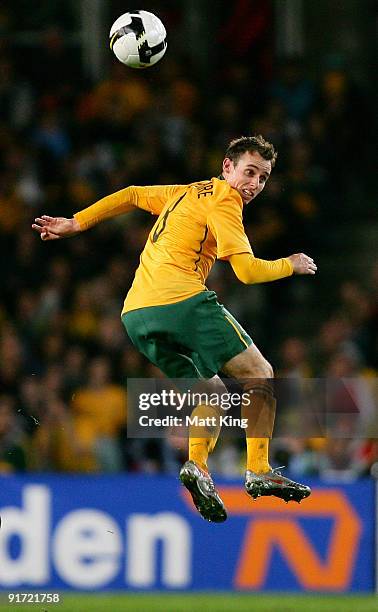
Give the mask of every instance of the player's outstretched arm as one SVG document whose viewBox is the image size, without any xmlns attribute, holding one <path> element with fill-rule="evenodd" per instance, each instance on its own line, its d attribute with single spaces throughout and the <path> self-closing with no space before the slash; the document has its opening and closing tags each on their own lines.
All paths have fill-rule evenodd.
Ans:
<svg viewBox="0 0 378 612">
<path fill-rule="evenodd" d="M 50 240 L 54 240 L 62 238 L 66 238 L 78 234 L 81 230 L 80 225 L 75 218 L 53 217 L 46 215 L 44 215 L 35 219 L 35 223 L 31 225 L 33 229 L 40 234 L 40 236 L 43 241 Z"/>
</svg>

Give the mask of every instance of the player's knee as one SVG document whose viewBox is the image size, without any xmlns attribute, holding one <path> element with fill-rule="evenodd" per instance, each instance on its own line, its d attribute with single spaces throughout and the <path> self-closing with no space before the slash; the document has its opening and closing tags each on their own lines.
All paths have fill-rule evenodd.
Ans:
<svg viewBox="0 0 378 612">
<path fill-rule="evenodd" d="M 251 378 L 264 379 L 269 379 L 274 377 L 274 372 L 272 367 L 270 363 L 265 359 L 261 359 L 257 364 L 254 364 L 254 366 L 251 370 L 250 375 Z"/>
<path fill-rule="evenodd" d="M 219 376 L 216 375 L 210 379 L 205 380 L 201 380 L 197 382 L 193 390 L 197 393 L 204 393 L 209 395 L 216 394 L 221 394 L 228 391 Z"/>
<path fill-rule="evenodd" d="M 224 414 L 222 408 L 222 398 L 228 393 L 225 385 L 222 381 L 219 376 L 216 375 L 210 379 L 198 381 L 191 391 L 195 396 L 198 403 L 197 408 L 200 406 L 205 406 L 207 410 L 207 415 L 212 412 L 219 414 Z"/>
<path fill-rule="evenodd" d="M 272 366 L 267 360 L 261 359 L 258 364 L 254 364 L 253 372 L 251 370 L 250 376 L 242 381 L 243 390 L 247 392 L 252 392 L 263 393 L 273 397 L 274 393 L 273 384 L 274 372 Z"/>
<path fill-rule="evenodd" d="M 272 366 L 269 362 L 265 360 L 264 368 L 265 372 L 265 378 L 274 378 L 274 371 Z"/>
</svg>

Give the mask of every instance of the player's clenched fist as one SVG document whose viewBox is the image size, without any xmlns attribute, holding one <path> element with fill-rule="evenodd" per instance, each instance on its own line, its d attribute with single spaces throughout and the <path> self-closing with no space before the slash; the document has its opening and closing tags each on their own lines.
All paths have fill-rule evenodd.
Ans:
<svg viewBox="0 0 378 612">
<path fill-rule="evenodd" d="M 317 270 L 317 266 L 312 258 L 302 253 L 294 254 L 288 257 L 293 267 L 294 273 L 299 274 L 314 274 Z"/>
</svg>

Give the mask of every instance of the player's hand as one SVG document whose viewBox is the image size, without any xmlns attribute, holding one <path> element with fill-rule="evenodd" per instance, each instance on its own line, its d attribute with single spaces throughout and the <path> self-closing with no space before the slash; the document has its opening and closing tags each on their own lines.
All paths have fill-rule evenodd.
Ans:
<svg viewBox="0 0 378 612">
<path fill-rule="evenodd" d="M 302 253 L 294 254 L 288 257 L 292 265 L 295 274 L 311 274 L 311 275 L 315 274 L 317 270 L 317 266 L 312 258 Z"/>
<path fill-rule="evenodd" d="M 74 217 L 69 219 L 62 217 L 51 217 L 47 215 L 43 215 L 43 216 L 36 218 L 34 224 L 32 224 L 32 228 L 39 233 L 42 240 L 53 240 L 72 236 L 80 232 L 80 226 Z"/>
</svg>

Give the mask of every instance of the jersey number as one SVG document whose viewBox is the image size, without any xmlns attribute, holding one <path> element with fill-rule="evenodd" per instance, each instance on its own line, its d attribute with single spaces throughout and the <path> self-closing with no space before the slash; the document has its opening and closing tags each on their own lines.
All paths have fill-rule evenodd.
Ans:
<svg viewBox="0 0 378 612">
<path fill-rule="evenodd" d="M 176 207 L 185 196 L 186 194 L 185 192 L 172 206 L 168 208 L 155 230 L 152 237 L 152 242 L 155 243 L 158 239 L 161 234 L 164 230 L 166 226 L 167 220 L 169 215 Z"/>
</svg>

